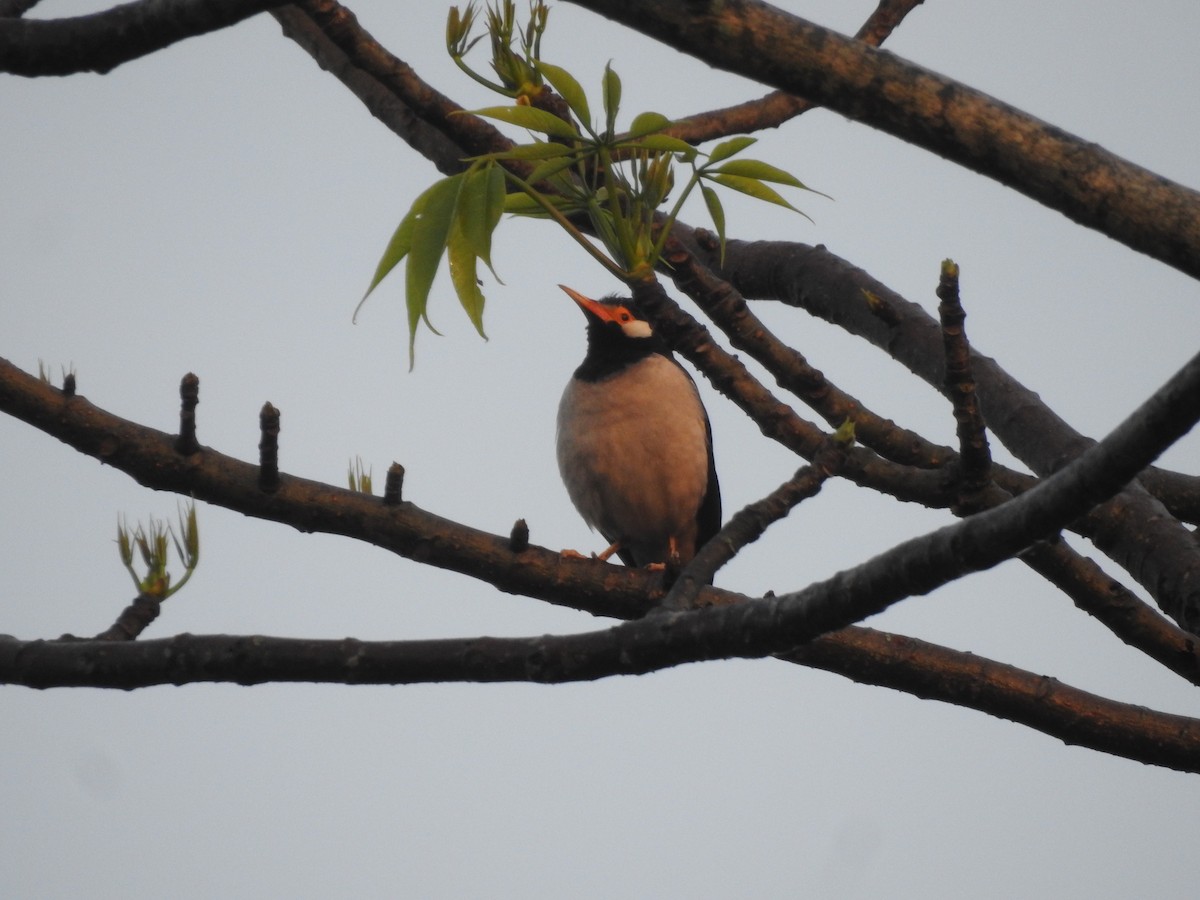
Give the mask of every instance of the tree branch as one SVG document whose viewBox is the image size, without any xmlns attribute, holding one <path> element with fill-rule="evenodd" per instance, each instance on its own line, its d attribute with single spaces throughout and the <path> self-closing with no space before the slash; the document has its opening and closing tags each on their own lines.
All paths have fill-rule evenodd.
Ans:
<svg viewBox="0 0 1200 900">
<path fill-rule="evenodd" d="M 436 682 L 522 682 L 559 683 L 574 679 L 562 668 L 549 664 L 554 655 L 542 646 L 547 642 L 562 643 L 564 638 L 487 638 L 368 643 L 356 640 L 307 640 L 251 636 L 193 635 L 126 643 L 99 641 L 22 641 L 0 634 L 0 682 L 38 688 L 78 686 L 130 689 L 154 685 L 223 682 L 251 685 L 272 682 L 308 682 L 391 685 Z M 826 636 L 783 656 L 784 661 L 834 672 L 862 683 L 892 687 L 920 696 L 990 713 L 1033 728 L 1076 745 L 1182 771 L 1200 772 L 1200 721 L 1113 701 L 1011 666 L 913 639 L 862 628 L 851 628 Z"/>
<path fill-rule="evenodd" d="M 285 6 L 272 11 L 272 15 L 281 24 L 284 35 L 294 41 L 311 56 L 321 68 L 340 80 L 364 105 L 370 113 L 420 154 L 431 161 L 440 172 L 449 175 L 461 170 L 464 151 L 444 134 L 420 118 L 409 104 L 393 89 L 363 69 L 345 52 L 327 36 L 306 11 L 296 6 Z"/>
<path fill-rule="evenodd" d="M 665 260 L 670 265 L 663 267 L 678 289 L 688 296 L 729 339 L 733 347 L 749 354 L 770 373 L 778 385 L 801 399 L 835 429 L 848 419 L 855 424 L 855 439 L 884 458 L 900 464 L 924 469 L 941 468 L 956 462 L 956 454 L 951 448 L 935 444 L 879 415 L 829 381 L 823 373 L 811 366 L 798 350 L 779 339 L 749 307 L 744 299 L 729 282 L 721 279 L 696 257 L 689 246 L 696 232 L 678 223 L 666 245 Z"/>
<path fill-rule="evenodd" d="M 461 171 L 463 157 L 507 150 L 513 143 L 489 123 L 475 116 L 463 115 L 459 105 L 424 82 L 409 65 L 382 46 L 359 23 L 353 13 L 334 0 L 304 0 L 295 6 L 311 23 L 312 28 L 302 22 L 299 15 L 289 12 L 276 16 L 285 26 L 285 34 L 293 38 L 323 66 L 329 68 L 365 102 L 382 103 L 372 89 L 361 92 L 363 79 L 354 72 L 361 72 L 388 91 L 419 119 L 446 137 L 461 150 L 456 167 L 442 171 Z M 446 148 L 439 144 L 437 161 L 441 169 Z M 324 39 L 316 39 L 313 28 L 320 32 Z M 424 143 L 413 148 L 423 152 Z M 407 142 L 409 134 L 398 132 Z"/>
<path fill-rule="evenodd" d="M 755 0 L 698 3 L 687 0 L 570 0 L 713 65 L 806 98 L 988 176 L 1089 227 L 1195 277 L 1200 277 L 1200 193 L 1171 182 L 969 87 Z"/>
<path fill-rule="evenodd" d="M 138 0 L 97 13 L 77 17 L 43 20 L 0 18 L 0 72 L 28 76 L 65 75 L 89 71 L 104 74 L 121 64 L 157 51 L 181 40 L 222 29 L 280 4 L 277 0 Z"/>
<path fill-rule="evenodd" d="M 281 475 L 279 489 L 270 496 L 270 508 L 250 509 L 246 490 L 257 493 L 255 467 L 224 458 L 203 447 L 180 464 L 172 437 L 127 423 L 98 410 L 80 396 L 68 397 L 42 382 L 0 362 L 0 407 L 68 440 L 74 446 L 128 471 L 144 455 L 145 472 L 131 474 L 150 486 L 204 494 L 225 493 L 214 501 L 255 515 L 289 522 L 305 528 L 337 521 L 339 527 L 322 529 L 355 537 L 355 532 L 369 532 L 373 541 L 385 547 L 398 542 L 385 523 L 369 520 L 376 516 L 367 506 L 357 507 L 353 500 L 387 511 L 393 516 L 445 522 L 412 508 L 410 504 L 388 505 L 355 492 L 341 491 Z M 20 642 L 13 639 L 0 639 L 0 668 L 6 680 L 31 684 L 101 684 L 110 678 L 113 686 L 132 686 L 128 679 L 135 676 L 121 668 L 126 660 L 140 659 L 139 667 L 150 660 L 160 673 L 144 683 L 176 682 L 187 672 L 187 680 L 218 680 L 219 671 L 226 672 L 219 679 L 250 683 L 261 680 L 261 673 L 279 664 L 289 647 L 305 654 L 311 646 L 350 648 L 353 652 L 347 664 L 350 677 L 340 676 L 332 680 L 363 681 L 371 667 L 362 665 L 364 657 L 358 648 L 371 647 L 357 642 L 298 642 L 264 638 L 228 638 L 200 639 L 183 636 L 166 642 L 181 652 L 163 654 L 163 641 L 137 645 L 128 655 L 107 642 Z M 761 620 L 762 607 L 795 602 L 784 598 L 746 603 L 744 599 L 721 591 L 711 602 L 740 604 L 723 610 L 709 609 L 694 613 L 656 617 L 620 627 L 635 630 L 629 635 L 616 630 L 589 636 L 544 639 L 533 656 L 528 655 L 529 646 L 521 646 L 522 679 L 584 678 L 606 673 L 597 663 L 607 662 L 610 671 L 627 671 L 630 663 L 643 667 L 655 656 L 655 644 L 664 655 L 653 668 L 671 664 L 680 647 L 695 640 L 686 624 L 695 616 L 751 609 L 751 621 Z M 1004 699 L 1000 705 L 1011 712 L 1001 714 L 1020 721 L 1042 717 L 1044 724 L 1034 726 L 1072 741 L 1138 758 L 1141 751 L 1109 750 L 1110 739 L 1097 739 L 1081 734 L 1070 718 L 1063 721 L 1024 709 L 1018 692 L 969 689 L 958 683 L 936 687 L 937 678 L 931 673 L 922 676 L 911 668 L 918 658 L 906 651 L 887 663 L 897 672 L 925 686 L 923 696 L 935 696 L 986 710 L 996 695 Z M 573 596 L 596 611 L 616 615 L 636 615 L 638 607 L 645 610 L 648 591 L 632 591 L 641 603 L 620 603 L 630 584 L 647 584 L 647 575 L 601 564 L 571 561 L 562 567 L 588 573 L 593 582 L 603 583 L 598 605 L 581 580 Z M 1191 407 L 1177 409 L 1178 416 L 1168 413 L 1181 389 L 1187 397 L 1188 386 L 1175 385 L 1156 396 L 1144 412 L 1142 427 L 1134 417 L 1072 469 L 1093 465 L 1106 453 L 1117 457 L 1126 465 L 1134 465 L 1138 454 L 1152 451 L 1132 440 L 1128 430 L 1140 427 L 1157 428 L 1163 416 L 1178 424 Z M 1161 729 L 1153 715 L 1137 710 L 1136 715 L 1150 718 L 1139 725 L 1152 737 L 1141 742 L 1160 749 L 1144 760 L 1172 766 L 1174 762 L 1163 761 L 1163 753 L 1174 759 L 1175 750 L 1155 736 Z M 858 671 L 853 653 L 844 654 L 839 662 L 836 652 L 831 662 L 827 655 L 821 665 L 864 681 L 882 677 Z M 770 651 L 768 647 L 753 649 L 744 639 L 756 639 L 754 632 L 735 628 L 724 632 L 736 645 L 728 655 L 760 655 Z M 460 658 L 471 663 L 501 644 L 492 639 L 480 639 L 459 644 Z M 906 555 L 903 545 L 858 569 L 885 573 Z M 189 656 L 190 641 L 229 641 L 229 669 L 213 653 L 213 646 L 201 643 L 199 655 Z M 472 557 L 475 548 L 461 546 L 471 538 L 470 530 L 451 524 L 453 531 L 442 539 L 456 544 L 455 552 Z M 224 488 L 214 489 L 212 482 L 222 464 L 238 474 Z M 817 596 L 827 589 L 835 598 L 841 593 L 840 576 L 803 594 Z M 1191 740 L 1191 726 L 1181 727 L 1174 719 L 1168 729 L 1177 742 Z M 1091 715 L 1098 733 L 1115 726 L 1110 717 Z M 913 543 L 943 546 L 942 534 L 953 529 L 947 529 Z M 310 666 L 289 676 L 306 680 L 322 676 Z M 438 672 L 445 672 L 444 641 L 437 645 L 443 658 L 428 662 Z M 855 580 L 849 585 L 851 597 L 857 585 L 871 592 L 870 577 Z M 437 540 L 428 535 L 425 557 L 436 557 Z M 980 538 L 960 538 L 960 549 L 979 546 Z M 772 624 L 764 633 L 760 628 L 756 638 L 779 639 Z M 815 621 L 801 608 L 800 625 L 810 629 Z M 404 653 L 423 646 L 427 653 L 433 642 L 404 645 Z M 712 652 L 712 645 L 702 641 L 694 646 L 704 654 Z M 1047 483 L 1063 483 L 1070 475 L 1069 469 Z M 969 527 L 990 515 L 983 514 L 955 528 Z M 1003 510 L 1010 514 L 1029 498 L 1022 498 Z M 543 588 L 552 581 L 554 573 L 542 571 Z M 1118 472 L 1099 476 L 1099 482 L 1122 477 Z M 145 446 L 130 446 L 131 430 L 142 432 L 133 443 Z M 785 614 L 783 625 L 797 610 L 781 607 Z M 316 489 L 302 501 L 304 484 Z M 843 635 L 833 635 L 825 643 L 848 639 Z M 972 553 L 958 562 L 979 562 Z M 460 563 L 451 567 L 466 572 L 471 566 Z M 946 650 L 949 659 L 969 657 Z M 448 675 L 423 676 L 423 680 L 440 680 Z M 146 646 L 154 646 L 159 652 L 145 655 Z M 922 559 L 930 559 L 937 554 L 921 551 Z M 526 590 L 532 597 L 547 591 Z M 552 658 L 545 655 L 551 648 L 558 654 Z M 1122 737 L 1121 745 L 1138 739 Z M 625 644 L 624 650 L 605 643 Z M 989 537 L 983 546 L 995 548 Z M 576 646 L 576 640 L 596 646 Z M 1097 480 L 1083 480 L 1096 488 Z M 298 665 L 294 657 L 284 665 Z M 710 627 L 718 623 L 701 619 Z M 1058 516 L 1070 515 L 1060 508 Z M 1200 372 L 1200 362 L 1191 367 Z M 446 560 L 426 559 L 437 564 Z M 698 633 L 703 638 L 708 626 Z M 887 640 L 908 640 L 887 636 Z M 504 587 L 503 575 L 497 583 Z M 487 536 L 494 543 L 504 542 Z"/>
<path fill-rule="evenodd" d="M 850 628 L 786 653 L 782 659 L 835 672 L 859 683 L 893 687 L 921 697 L 977 709 L 984 705 L 990 714 L 1032 727 L 1072 745 L 1084 746 L 1147 763 L 1190 772 L 1200 771 L 1200 721 L 1099 697 L 1052 679 L 972 654 L 956 652 L 909 637 L 887 634 L 864 628 Z"/>
<path fill-rule="evenodd" d="M 654 616 L 598 632 L 544 639 L 536 651 L 537 663 L 547 678 L 588 679 L 611 674 L 638 674 L 686 662 L 777 654 L 876 613 L 905 597 L 924 594 L 965 574 L 994 566 L 1037 540 L 1044 540 L 1117 490 L 1200 419 L 1200 357 L 1195 357 L 1101 442 L 1060 471 L 1011 502 L 901 544 L 862 564 L 790 595 Z M 119 466 L 129 452 L 118 438 L 108 449 L 107 460 Z M 191 458 L 194 473 L 202 472 L 207 454 L 204 450 Z M 301 479 L 282 478 L 272 501 Z M 202 479 L 195 479 L 200 497 L 212 487 Z M 342 518 L 351 519 L 349 503 L 341 503 Z M 342 534 L 352 530 L 343 527 L 322 529 Z M 535 664 L 525 653 L 522 666 Z M 7 398 L 0 389 L 0 404 Z"/>
<path fill-rule="evenodd" d="M 932 386 L 943 390 L 944 366 L 940 326 L 925 310 L 824 249 L 786 242 L 745 242 L 727 240 L 722 275 L 747 298 L 778 300 L 801 308 L 879 346 Z M 1136 484 L 1073 527 L 1090 538 L 1149 591 L 1165 612 L 1190 631 L 1200 630 L 1200 609 L 1193 588 L 1200 583 L 1200 551 L 1190 532 L 1164 510 L 1161 504 Z M 993 360 L 973 350 L 971 360 L 980 400 L 990 429 L 1016 455 L 1040 475 L 1052 473 L 1092 445 Z M 1027 489 L 1028 481 L 995 465 L 992 473 L 999 485 L 1014 494 Z M 718 264 L 716 238 L 697 230 L 696 239 L 710 265 Z"/>
<path fill-rule="evenodd" d="M 758 540 L 771 525 L 787 516 L 799 503 L 816 495 L 829 477 L 837 473 L 845 459 L 848 442 L 829 440 L 810 465 L 801 468 L 792 477 L 763 498 L 739 510 L 696 554 L 684 568 L 656 611 L 696 608 L 701 588 L 710 583 L 715 573 L 747 545 Z"/>
<path fill-rule="evenodd" d="M 1079 609 L 1094 617 L 1126 644 L 1137 649 L 1193 684 L 1200 685 L 1200 639 L 1163 617 L 1124 586 L 1108 575 L 1093 561 L 1076 552 L 1059 539 L 1035 544 L 1020 555 L 1022 561 L 1069 597 Z"/>
<path fill-rule="evenodd" d="M 777 127 L 818 105 L 804 98 L 782 91 L 775 91 L 761 98 L 726 108 L 684 116 L 668 133 L 683 140 L 696 144 L 730 135 Z M 856 34 L 855 38 L 873 47 L 879 47 L 909 13 L 924 0 L 882 0 Z"/>
<path fill-rule="evenodd" d="M 945 356 L 944 392 L 951 400 L 955 417 L 960 459 L 958 494 L 955 511 L 965 516 L 986 506 L 985 493 L 993 483 L 991 476 L 992 461 L 986 433 L 985 421 L 980 408 L 971 363 L 970 347 L 965 330 L 966 314 L 961 304 L 959 292 L 959 268 L 950 260 L 945 260 L 936 293 L 940 300 L 939 313 Z"/>
<path fill-rule="evenodd" d="M 950 449 L 930 444 L 918 435 L 876 415 L 812 370 L 797 351 L 780 341 L 748 307 L 744 299 L 728 282 L 718 279 L 688 248 L 695 245 L 695 233 L 678 226 L 668 245 L 669 270 L 676 283 L 730 339 L 734 347 L 749 353 L 767 368 L 780 385 L 797 394 L 833 425 L 849 418 L 856 425 L 856 435 L 886 457 L 919 466 L 945 467 L 949 475 L 963 468 L 960 457 Z M 1091 562 L 1060 542 L 1033 547 L 1020 558 L 1075 601 L 1078 607 L 1099 620 L 1127 644 L 1134 646 L 1188 680 L 1200 684 L 1200 658 L 1195 637 L 1167 621 Z M 974 493 L 971 508 L 997 505 L 1032 487 L 1037 480 L 987 461 L 989 472 L 1002 474 L 1008 490 L 994 486 Z M 964 333 L 951 340 L 951 368 L 964 366 L 970 359 Z M 823 297 L 832 287 L 808 284 L 812 292 Z M 831 303 L 841 309 L 840 302 L 851 303 L 851 297 L 835 297 Z M 970 413 L 972 431 L 979 429 L 976 413 Z M 952 496 L 947 495 L 946 503 L 961 506 Z M 855 302 L 863 302 L 863 290 L 854 296 Z M 970 395 L 975 397 L 973 370 Z"/>
<path fill-rule="evenodd" d="M 125 473 L 144 486 L 190 496 L 258 518 L 289 524 L 303 531 L 335 534 L 365 541 L 402 556 L 484 580 L 502 590 L 622 619 L 642 614 L 662 597 L 659 579 L 640 570 L 588 560 L 562 559 L 558 553 L 531 546 L 518 554 L 512 551 L 508 538 L 489 534 L 429 513 L 407 501 L 389 502 L 385 499 L 280 473 L 272 491 L 260 487 L 260 468 L 201 445 L 196 452 L 182 456 L 176 449 L 176 437 L 108 413 L 77 394 L 70 397 L 0 358 L 0 410 Z"/>
<path fill-rule="evenodd" d="M 665 292 L 656 291 L 639 298 L 642 308 L 671 347 L 691 362 L 713 385 L 758 425 L 762 433 L 806 459 L 812 460 L 825 444 L 828 435 L 822 429 L 804 419 L 753 376 L 742 362 L 715 342 L 707 328 L 678 306 Z M 857 483 L 901 499 L 936 507 L 947 507 L 952 496 L 951 488 L 942 472 L 893 463 L 862 447 L 851 447 L 839 474 Z"/>
<path fill-rule="evenodd" d="M 21 16 L 26 12 L 36 6 L 39 0 L 0 0 L 0 17 L 10 17 L 17 18 Z"/>
</svg>

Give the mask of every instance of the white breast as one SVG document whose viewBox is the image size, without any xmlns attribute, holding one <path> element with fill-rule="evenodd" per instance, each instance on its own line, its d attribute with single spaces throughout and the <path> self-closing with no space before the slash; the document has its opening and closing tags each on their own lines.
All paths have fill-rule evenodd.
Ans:
<svg viewBox="0 0 1200 900">
<path fill-rule="evenodd" d="M 563 395 L 558 412 L 557 454 L 560 471 L 572 501 L 585 520 L 611 540 L 623 539 L 634 545 L 664 545 L 668 537 L 682 535 L 694 522 L 708 483 L 708 439 L 705 414 L 694 384 L 685 372 L 672 361 L 656 353 L 599 382 L 571 381 Z"/>
</svg>

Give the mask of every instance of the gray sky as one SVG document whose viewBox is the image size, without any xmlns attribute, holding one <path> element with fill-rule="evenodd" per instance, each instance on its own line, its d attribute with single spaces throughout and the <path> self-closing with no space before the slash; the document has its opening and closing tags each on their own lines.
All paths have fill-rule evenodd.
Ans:
<svg viewBox="0 0 1200 900">
<path fill-rule="evenodd" d="M 0 885 L 7 896 L 556 896 L 1119 897 L 1191 890 L 1200 780 L 1075 748 L 998 719 L 770 661 L 694 665 L 645 677 L 569 686 L 199 686 L 120 692 L 0 689 Z M 281 466 L 290 473 L 342 484 L 349 459 L 360 455 L 379 479 L 392 459 L 407 467 L 406 497 L 439 514 L 503 534 L 522 516 L 543 546 L 600 549 L 569 503 L 553 462 L 554 413 L 561 387 L 583 354 L 583 320 L 555 283 L 598 294 L 615 288 L 599 268 L 540 223 L 505 222 L 494 254 L 504 285 L 489 284 L 486 344 L 456 307 L 444 273 L 435 286 L 432 318 L 446 336 L 420 335 L 416 371 L 408 373 L 400 278 L 385 282 L 353 325 L 349 317 L 396 222 L 435 174 L 264 16 L 95 76 L 31 80 L 0 76 L 0 354 L 25 368 L 74 366 L 81 394 L 117 414 L 170 431 L 177 421 L 177 381 L 188 370 L 201 376 L 200 442 L 254 460 L 259 407 L 268 399 L 282 410 Z M 942 258 L 960 263 L 970 337 L 1083 432 L 1100 437 L 1198 348 L 1197 284 L 1002 187 L 830 113 L 818 110 L 762 140 L 754 152 L 836 198 L 800 197 L 815 223 L 767 207 L 729 203 L 731 235 L 819 242 L 930 309 Z M 970 84 L 1182 183 L 1199 185 L 1200 62 L 1194 51 L 1200 7 L 1190 0 L 1124 4 L 1007 2 L 925 3 L 887 44 L 894 52 Z M 590 630 L 600 623 L 335 537 L 306 535 L 201 504 L 203 565 L 150 631 L 383 639 Z M 0 419 L 1 631 L 28 638 L 102 631 L 132 596 L 113 544 L 116 517 L 174 516 L 176 504 L 21 424 Z M 1128 702 L 1200 716 L 1195 691 L 1127 648 L 1019 564 L 1007 564 L 891 610 L 870 624 L 1004 660 Z M 717 583 L 746 593 L 799 588 L 949 519 L 835 482 L 721 574 Z M 554 6 L 544 51 L 593 91 L 608 59 L 625 81 L 625 108 L 681 116 L 762 93 L 568 5 Z M 891 361 L 792 310 L 758 310 L 843 389 L 934 440 L 953 442 L 953 420 L 945 404 Z M 468 104 L 490 104 L 441 53 L 444 7 L 354 2 L 361 23 L 435 86 Z M 734 511 L 782 482 L 798 465 L 705 386 L 727 511 Z M 783 6 L 825 25 L 853 32 L 873 2 L 784 2 Z M 1195 435 L 1167 455 L 1166 464 L 1195 472 Z M 99 5 L 45 1 L 39 15 L 70 15 Z"/>
</svg>

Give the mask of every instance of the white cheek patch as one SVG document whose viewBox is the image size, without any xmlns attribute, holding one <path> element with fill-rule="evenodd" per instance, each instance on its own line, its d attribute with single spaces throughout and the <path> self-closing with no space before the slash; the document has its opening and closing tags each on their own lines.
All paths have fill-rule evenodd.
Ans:
<svg viewBox="0 0 1200 900">
<path fill-rule="evenodd" d="M 620 327 L 626 336 L 632 338 L 647 338 L 651 336 L 652 332 L 650 324 L 645 321 L 635 319 L 627 322 L 621 323 Z"/>
</svg>

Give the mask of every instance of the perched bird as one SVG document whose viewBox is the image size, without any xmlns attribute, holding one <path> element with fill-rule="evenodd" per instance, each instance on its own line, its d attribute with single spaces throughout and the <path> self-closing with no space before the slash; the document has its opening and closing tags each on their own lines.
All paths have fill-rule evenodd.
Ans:
<svg viewBox="0 0 1200 900">
<path fill-rule="evenodd" d="M 662 567 L 664 563 L 684 564 L 721 528 L 721 502 L 713 455 L 710 424 L 695 385 L 631 300 L 611 297 L 598 302 L 560 284 L 587 317 L 587 352 L 563 393 L 557 417 L 557 460 L 570 498 L 586 522 L 601 533 L 611 545 L 598 557 L 605 560 L 615 552 L 626 565 Z"/>
</svg>

